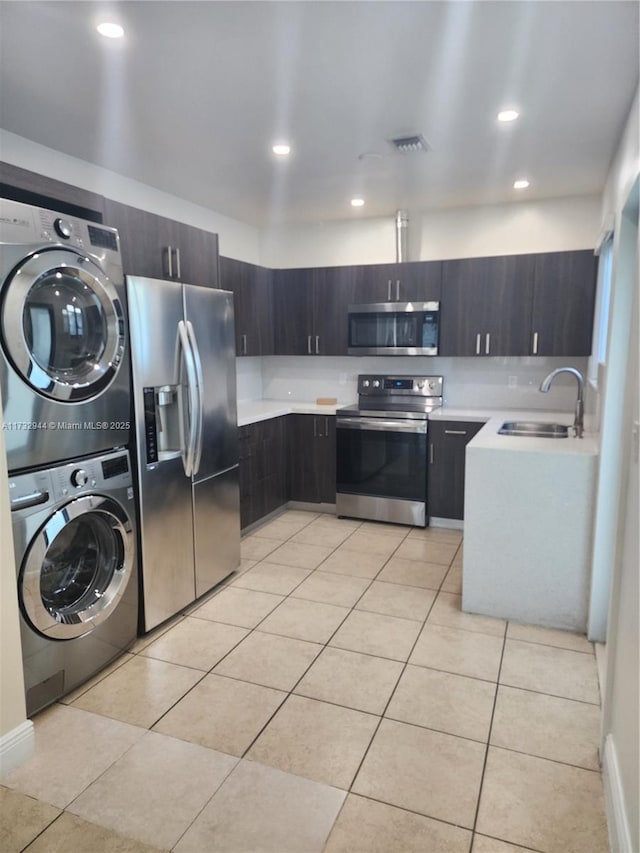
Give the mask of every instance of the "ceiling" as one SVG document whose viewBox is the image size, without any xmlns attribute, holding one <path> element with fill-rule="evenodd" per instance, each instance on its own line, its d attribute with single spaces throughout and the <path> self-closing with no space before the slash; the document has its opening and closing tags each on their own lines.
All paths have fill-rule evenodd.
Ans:
<svg viewBox="0 0 640 853">
<path fill-rule="evenodd" d="M 638 81 L 638 3 L 612 0 L 543 2 L 464 2 L 331 2 L 324 0 L 305 2 L 118 2 L 0 2 L 0 127 L 256 226 L 277 222 L 311 222 L 392 214 L 397 208 L 426 209 L 600 193 Z M 432 148 L 427 153 L 399 154 L 387 142 L 396 135 L 421 132 Z M 116 42 L 101 38 L 94 29 L 106 10 L 125 27 L 125 38 Z M 291 142 L 292 156 L 280 161 L 271 154 L 271 145 L 282 138 Z M 500 125 L 495 114 L 507 106 L 521 110 L 518 122 Z M 513 190 L 514 179 L 529 178 L 528 190 Z M 366 205 L 355 211 L 348 202 L 358 194 Z M 358 159 L 366 151 L 382 157 Z"/>
</svg>

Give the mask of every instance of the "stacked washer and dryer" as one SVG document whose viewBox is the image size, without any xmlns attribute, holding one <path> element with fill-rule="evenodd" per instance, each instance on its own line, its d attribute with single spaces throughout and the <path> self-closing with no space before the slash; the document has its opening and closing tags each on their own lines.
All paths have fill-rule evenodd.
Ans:
<svg viewBox="0 0 640 853">
<path fill-rule="evenodd" d="M 135 505 L 129 452 L 130 379 L 125 290 L 117 231 L 105 226 L 17 202 L 0 200 L 0 380 L 13 528 L 27 708 L 29 716 L 93 676 L 132 644 L 137 634 L 138 600 Z"/>
</svg>

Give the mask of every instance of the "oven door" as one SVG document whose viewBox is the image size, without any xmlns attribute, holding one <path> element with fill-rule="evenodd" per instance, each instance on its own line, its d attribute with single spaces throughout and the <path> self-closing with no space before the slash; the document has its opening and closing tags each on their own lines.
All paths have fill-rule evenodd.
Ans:
<svg viewBox="0 0 640 853">
<path fill-rule="evenodd" d="M 425 525 L 425 516 L 427 481 L 427 421 L 358 417 L 339 417 L 336 424 L 337 446 L 337 513 L 341 514 L 409 524 Z"/>
</svg>

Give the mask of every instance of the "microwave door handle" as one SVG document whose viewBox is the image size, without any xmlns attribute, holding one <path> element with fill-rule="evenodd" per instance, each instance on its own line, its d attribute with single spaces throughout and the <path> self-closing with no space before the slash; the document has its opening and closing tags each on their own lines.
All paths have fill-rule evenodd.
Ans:
<svg viewBox="0 0 640 853">
<path fill-rule="evenodd" d="M 196 421 L 197 425 L 196 440 L 193 463 L 193 474 L 196 475 L 199 471 L 202 453 L 203 443 L 204 394 L 204 387 L 202 363 L 196 336 L 195 331 L 191 322 L 187 320 L 186 324 L 187 332 L 193 356 L 196 376 L 197 390 L 197 412 Z"/>
<path fill-rule="evenodd" d="M 181 319 L 178 324 L 178 333 L 182 357 L 185 365 L 187 376 L 187 390 L 189 405 L 189 418 L 188 437 L 182 452 L 184 470 L 187 477 L 191 476 L 193 472 L 193 459 L 197 435 L 197 423 L 196 418 L 197 404 L 196 371 L 185 322 Z"/>
</svg>

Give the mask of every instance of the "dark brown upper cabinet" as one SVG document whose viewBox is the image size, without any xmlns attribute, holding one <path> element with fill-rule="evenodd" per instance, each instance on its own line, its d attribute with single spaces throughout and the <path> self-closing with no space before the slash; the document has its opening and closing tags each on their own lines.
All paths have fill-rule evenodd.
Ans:
<svg viewBox="0 0 640 853">
<path fill-rule="evenodd" d="M 125 274 L 172 280 L 215 288 L 219 287 L 218 250 L 218 238 L 216 234 L 181 223 L 107 199 L 104 201 L 104 223 L 118 229 L 119 233 L 123 267 Z"/>
<path fill-rule="evenodd" d="M 233 291 L 236 335 L 236 355 L 241 356 L 273 355 L 274 349 L 272 275 L 271 271 L 260 266 L 220 256 L 220 288 Z"/>
<path fill-rule="evenodd" d="M 346 268 L 351 271 L 354 303 L 361 304 L 381 302 L 438 301 L 441 295 L 442 263 L 438 261 L 362 265 Z"/>
<path fill-rule="evenodd" d="M 440 351 L 441 356 L 525 356 L 530 354 L 531 320 L 535 259 L 533 255 L 506 256 L 445 261 L 442 265 L 442 281 Z"/>
<path fill-rule="evenodd" d="M 97 222 L 102 222 L 104 198 L 100 195 L 15 166 L 4 162 L 0 162 L 0 197 L 53 210 Z"/>
<path fill-rule="evenodd" d="M 354 268 L 333 267 L 275 270 L 273 283 L 274 303 L 275 355 L 347 355 L 347 307 L 353 300 L 355 284 Z"/>
<path fill-rule="evenodd" d="M 317 336 L 317 344 L 318 354 L 327 355 L 346 355 L 348 351 L 348 306 L 354 302 L 356 280 L 351 267 L 329 267 L 315 269 L 313 293 L 313 307 L 314 331 Z"/>
<path fill-rule="evenodd" d="M 314 269 L 291 269 L 275 270 L 273 280 L 274 340 L 274 351 L 276 355 L 309 355 L 316 354 L 316 342 L 314 334 L 313 301 Z"/>
<path fill-rule="evenodd" d="M 361 267 L 364 282 L 369 281 L 369 288 L 376 293 L 377 299 L 362 301 L 403 302 L 416 302 L 437 301 L 441 298 L 442 261 L 424 261 L 372 265 L 368 267 Z"/>
<path fill-rule="evenodd" d="M 535 258 L 534 290 L 530 350 L 531 355 L 552 356 L 587 356 L 591 354 L 592 344 L 592 334 L 597 274 L 597 260 L 591 250 L 539 254 Z"/>
</svg>

